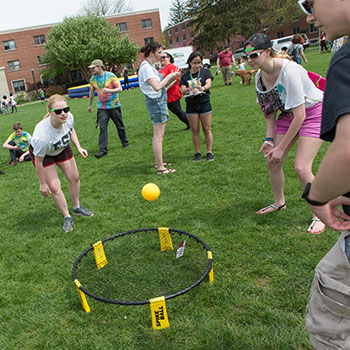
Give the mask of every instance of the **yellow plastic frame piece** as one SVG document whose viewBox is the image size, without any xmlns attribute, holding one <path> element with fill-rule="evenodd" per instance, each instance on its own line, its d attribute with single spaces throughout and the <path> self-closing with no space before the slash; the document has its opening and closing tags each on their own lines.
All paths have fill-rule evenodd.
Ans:
<svg viewBox="0 0 350 350">
<path fill-rule="evenodd" d="M 91 310 L 87 302 L 86 296 L 85 296 L 84 292 L 80 289 L 81 285 L 79 281 L 76 279 L 74 282 L 76 286 L 80 301 L 85 312 L 90 312 Z"/>
<path fill-rule="evenodd" d="M 212 285 L 214 282 L 214 276 L 213 267 L 213 263 L 212 261 L 212 266 L 210 271 L 209 274 L 209 281 Z M 213 255 L 211 251 L 208 251 L 208 260 L 211 260 L 209 259 L 213 260 Z"/>
<path fill-rule="evenodd" d="M 158 330 L 160 330 L 165 328 L 170 327 L 166 309 L 165 297 L 161 295 L 161 297 L 150 299 L 150 306 L 152 318 L 152 325 L 153 329 Z"/>
<path fill-rule="evenodd" d="M 169 228 L 163 227 L 159 227 L 158 229 L 160 241 L 160 249 L 161 251 L 174 250 L 170 233 L 169 232 Z"/>
<path fill-rule="evenodd" d="M 94 255 L 97 268 L 98 269 L 100 269 L 104 267 L 108 263 L 107 260 L 104 250 L 103 246 L 102 241 L 99 241 L 94 244 L 93 243 L 94 251 Z"/>
</svg>

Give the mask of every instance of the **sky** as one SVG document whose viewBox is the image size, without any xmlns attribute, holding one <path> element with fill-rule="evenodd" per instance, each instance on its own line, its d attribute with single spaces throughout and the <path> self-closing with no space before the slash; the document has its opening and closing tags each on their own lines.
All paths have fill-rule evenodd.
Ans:
<svg viewBox="0 0 350 350">
<path fill-rule="evenodd" d="M 15 0 L 15 9 L 2 13 L 0 23 L 0 31 L 22 28 L 39 25 L 55 23 L 63 21 L 64 17 L 77 15 L 85 0 L 48 0 L 44 1 L 40 0 Z M 168 21 L 169 9 L 171 5 L 171 0 L 129 0 L 129 2 L 132 7 L 132 11 L 140 11 L 159 8 L 160 14 L 162 30 L 166 27 Z"/>
</svg>

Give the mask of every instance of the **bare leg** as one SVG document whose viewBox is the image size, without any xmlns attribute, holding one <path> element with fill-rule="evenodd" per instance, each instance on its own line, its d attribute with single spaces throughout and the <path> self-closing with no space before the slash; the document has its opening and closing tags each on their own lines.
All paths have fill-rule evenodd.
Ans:
<svg viewBox="0 0 350 350">
<path fill-rule="evenodd" d="M 201 121 L 203 131 L 205 136 L 205 140 L 207 149 L 207 153 L 211 153 L 212 152 L 213 138 L 211 126 L 212 117 L 212 113 L 208 114 L 202 115 L 199 117 Z"/>
<path fill-rule="evenodd" d="M 191 127 L 193 144 L 196 152 L 199 153 L 200 153 L 200 140 L 199 117 L 200 119 L 199 115 L 188 115 L 187 117 L 189 121 Z"/>
<path fill-rule="evenodd" d="M 60 163 L 58 163 L 59 168 L 60 168 L 68 181 L 69 185 L 69 190 L 72 201 L 74 207 L 79 207 L 80 203 L 79 197 L 80 195 L 80 184 L 79 173 L 76 164 L 74 156 L 73 158 L 67 161 Z"/>
<path fill-rule="evenodd" d="M 164 170 L 162 148 L 162 144 L 164 136 L 165 131 L 166 123 L 161 123 L 163 124 L 153 124 L 153 128 L 154 134 L 153 132 L 152 146 L 154 154 L 155 159 L 155 163 L 157 166 L 157 170 Z"/>
<path fill-rule="evenodd" d="M 52 165 L 45 168 L 44 167 L 45 180 L 49 187 L 51 192 L 51 196 L 64 217 L 70 215 L 69 212 L 67 204 L 66 199 L 63 192 L 62 193 L 61 184 L 57 173 L 56 166 Z"/>
</svg>

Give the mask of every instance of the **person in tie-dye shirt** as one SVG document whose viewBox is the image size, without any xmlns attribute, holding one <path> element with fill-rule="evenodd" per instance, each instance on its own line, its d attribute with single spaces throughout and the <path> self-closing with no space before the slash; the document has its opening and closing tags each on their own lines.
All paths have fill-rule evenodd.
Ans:
<svg viewBox="0 0 350 350">
<path fill-rule="evenodd" d="M 96 91 L 98 99 L 97 124 L 100 123 L 99 146 L 99 152 L 95 154 L 95 158 L 101 158 L 107 154 L 108 132 L 108 127 L 109 119 L 112 119 L 117 129 L 118 134 L 123 147 L 126 148 L 128 145 L 128 140 L 126 134 L 125 127 L 123 123 L 120 103 L 118 93 L 123 91 L 118 78 L 113 73 L 106 71 L 102 61 L 97 59 L 93 61 L 89 67 L 92 76 L 90 80 L 89 106 L 88 108 L 89 112 L 92 112 L 92 104 Z"/>
<path fill-rule="evenodd" d="M 22 123 L 17 122 L 13 126 L 14 131 L 3 144 L 3 148 L 8 149 L 10 153 L 11 160 L 8 165 L 15 166 L 19 162 L 30 161 L 29 150 L 29 144 L 31 141 L 31 135 L 27 132 L 23 131 Z"/>
</svg>

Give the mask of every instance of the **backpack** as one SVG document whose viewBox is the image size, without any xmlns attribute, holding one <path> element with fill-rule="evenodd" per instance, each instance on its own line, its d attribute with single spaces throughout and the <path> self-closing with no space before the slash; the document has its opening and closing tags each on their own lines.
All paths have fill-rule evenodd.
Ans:
<svg viewBox="0 0 350 350">
<path fill-rule="evenodd" d="M 297 62 L 297 57 L 298 59 L 297 54 L 298 50 L 297 50 L 299 46 L 300 45 L 296 45 L 296 47 L 293 43 L 292 45 L 293 49 L 290 54 L 291 57 L 293 61 Z"/>
</svg>

